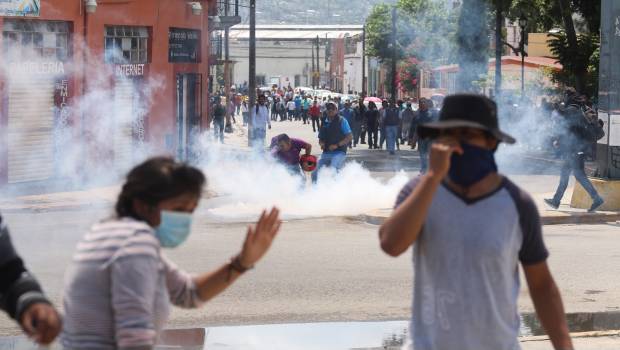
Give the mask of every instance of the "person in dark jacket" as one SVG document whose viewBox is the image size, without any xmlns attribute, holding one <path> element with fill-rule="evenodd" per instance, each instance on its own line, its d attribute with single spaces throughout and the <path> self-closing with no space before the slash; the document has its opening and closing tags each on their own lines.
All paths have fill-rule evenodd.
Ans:
<svg viewBox="0 0 620 350">
<path fill-rule="evenodd" d="M 366 127 L 368 135 L 368 141 L 369 149 L 378 149 L 378 133 L 380 114 L 375 103 L 371 101 L 369 102 L 369 106 L 365 116 L 366 122 Z"/>
<path fill-rule="evenodd" d="M 358 143 L 362 144 L 366 144 L 365 139 L 366 141 L 366 118 L 365 120 L 367 108 L 364 104 L 364 99 L 360 98 L 357 105 L 356 110 L 356 119 L 360 126 L 359 133 L 356 138 L 354 130 L 354 146 Z"/>
<path fill-rule="evenodd" d="M 416 134 L 419 125 L 420 125 L 436 121 L 437 115 L 432 108 L 432 102 L 428 99 L 422 98 L 419 102 L 419 109 L 416 114 L 416 115 L 411 124 L 409 135 L 412 137 Z M 420 173 L 422 174 L 426 173 L 428 166 L 428 156 L 430 149 L 431 141 L 427 139 L 419 139 L 418 144 L 418 150 L 420 155 L 421 167 Z"/>
<path fill-rule="evenodd" d="M 558 148 L 563 162 L 561 170 L 560 179 L 556 192 L 553 198 L 545 199 L 545 202 L 554 209 L 558 208 L 568 184 L 572 172 L 575 178 L 592 198 L 592 204 L 588 212 L 593 212 L 603 205 L 604 201 L 598 193 L 588 178 L 585 172 L 585 160 L 591 148 L 592 139 L 597 136 L 590 135 L 589 126 L 589 116 L 584 113 L 584 109 L 582 105 L 584 101 L 581 96 L 568 90 L 565 98 L 567 107 L 563 110 L 564 124 L 560 129 L 560 133 L 554 142 L 554 146 Z"/>
<path fill-rule="evenodd" d="M 38 282 L 26 269 L 23 261 L 16 252 L 11 241 L 8 229 L 0 215 L 0 308 L 6 312 L 12 318 L 18 322 L 26 334 L 36 342 L 42 345 L 47 345 L 54 341 L 61 329 L 61 318 L 56 310 L 45 296 Z"/>
<path fill-rule="evenodd" d="M 398 135 L 399 127 L 401 123 L 400 118 L 400 111 L 398 106 L 393 103 L 390 103 L 388 108 L 385 111 L 384 122 L 384 128 L 386 136 L 386 147 L 390 155 L 395 155 L 395 150 L 398 145 Z"/>
<path fill-rule="evenodd" d="M 347 120 L 340 115 L 337 104 L 333 102 L 329 102 L 326 107 L 326 112 L 328 119 L 322 126 L 319 135 L 319 143 L 323 151 L 316 170 L 312 174 L 312 180 L 316 183 L 319 171 L 324 167 L 330 167 L 338 171 L 343 167 L 346 159 L 346 155 L 349 143 L 351 142 L 353 137 L 351 128 Z"/>
</svg>

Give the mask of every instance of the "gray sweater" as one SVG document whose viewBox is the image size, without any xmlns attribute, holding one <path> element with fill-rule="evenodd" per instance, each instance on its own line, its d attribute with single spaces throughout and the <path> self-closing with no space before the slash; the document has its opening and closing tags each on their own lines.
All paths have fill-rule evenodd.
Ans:
<svg viewBox="0 0 620 350">
<path fill-rule="evenodd" d="M 61 337 L 63 346 L 67 349 L 151 349 L 156 341 L 158 332 L 164 327 L 169 315 L 169 303 L 186 308 L 198 307 L 201 303 L 196 291 L 196 287 L 190 275 L 180 270 L 162 255 L 161 248 L 152 228 L 145 223 L 128 218 L 96 223 L 78 245 L 72 266 L 68 270 L 65 280 L 64 305 L 65 311 L 64 329 Z"/>
</svg>

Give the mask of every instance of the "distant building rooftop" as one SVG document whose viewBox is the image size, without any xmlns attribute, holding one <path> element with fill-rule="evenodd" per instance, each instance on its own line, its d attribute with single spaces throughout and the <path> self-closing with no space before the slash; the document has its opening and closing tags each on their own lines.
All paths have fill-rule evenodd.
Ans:
<svg viewBox="0 0 620 350">
<path fill-rule="evenodd" d="M 354 36 L 361 35 L 363 31 L 363 25 L 286 25 L 277 24 L 273 25 L 256 25 L 256 36 L 257 40 L 311 40 L 316 38 L 317 36 L 322 39 L 334 39 L 343 38 L 347 36 Z M 249 25 L 237 25 L 230 28 L 230 39 L 249 40 Z"/>
<path fill-rule="evenodd" d="M 554 58 L 544 57 L 530 57 L 526 57 L 524 62 L 526 67 L 543 68 L 543 67 L 561 70 L 563 66 L 556 61 L 558 60 Z M 521 56 L 502 56 L 502 65 L 521 65 Z M 452 64 L 450 65 L 446 65 L 435 68 L 434 71 L 441 71 L 446 72 L 459 70 L 459 64 Z M 495 63 L 495 58 L 489 59 L 489 67 L 494 67 Z"/>
</svg>

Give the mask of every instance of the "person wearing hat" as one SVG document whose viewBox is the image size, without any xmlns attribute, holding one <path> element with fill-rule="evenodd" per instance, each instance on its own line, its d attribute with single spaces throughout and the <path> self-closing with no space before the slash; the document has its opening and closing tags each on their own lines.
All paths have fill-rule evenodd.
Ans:
<svg viewBox="0 0 620 350">
<path fill-rule="evenodd" d="M 317 181 L 319 171 L 324 167 L 331 167 L 338 171 L 343 167 L 346 159 L 346 155 L 349 143 L 351 142 L 353 137 L 351 128 L 346 119 L 341 116 L 338 109 L 338 105 L 334 102 L 328 102 L 326 106 L 326 111 L 327 119 L 323 124 L 319 133 L 319 143 L 323 151 L 319 161 L 317 169 L 312 174 L 313 183 Z"/>
<path fill-rule="evenodd" d="M 496 104 L 484 95 L 459 94 L 446 97 L 438 121 L 418 126 L 419 137 L 433 139 L 428 172 L 410 181 L 399 194 L 394 211 L 379 230 L 381 249 L 393 257 L 403 254 L 413 244 L 414 284 L 410 344 L 415 349 L 453 349 L 468 350 L 491 349 L 520 349 L 518 338 L 520 324 L 517 303 L 520 289 L 519 264 L 523 266 L 530 294 L 539 319 L 556 349 L 573 349 L 565 316 L 561 296 L 547 265 L 548 251 L 544 244 L 539 213 L 530 195 L 499 173 L 493 156 L 500 142 L 511 144 L 516 140 L 499 129 Z"/>
</svg>

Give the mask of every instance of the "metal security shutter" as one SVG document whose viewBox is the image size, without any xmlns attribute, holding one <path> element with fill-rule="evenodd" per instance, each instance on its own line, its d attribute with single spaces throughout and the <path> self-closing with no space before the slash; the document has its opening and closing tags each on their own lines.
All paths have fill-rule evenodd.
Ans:
<svg viewBox="0 0 620 350">
<path fill-rule="evenodd" d="M 15 183 L 50 179 L 54 174 L 54 135 L 53 131 L 54 119 L 54 81 L 50 78 L 35 78 L 30 77 L 21 79 L 17 78 L 12 80 L 9 85 L 8 116 L 8 183 Z"/>
<path fill-rule="evenodd" d="M 113 140 L 114 162 L 116 169 L 124 173 L 129 171 L 133 163 L 133 122 L 135 117 L 134 104 L 134 85 L 131 79 L 117 78 L 115 82 L 114 95 L 114 100 L 115 112 L 113 116 Z"/>
</svg>

